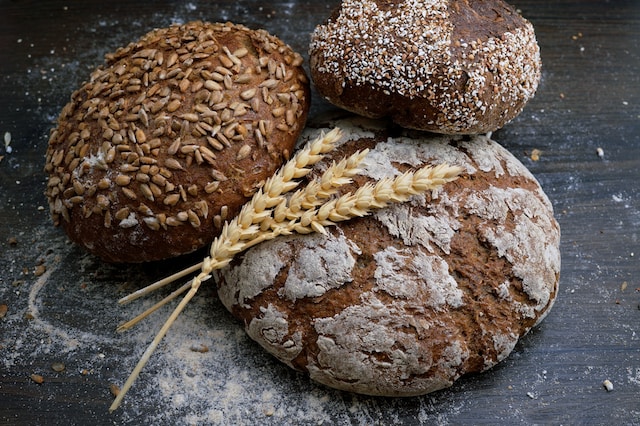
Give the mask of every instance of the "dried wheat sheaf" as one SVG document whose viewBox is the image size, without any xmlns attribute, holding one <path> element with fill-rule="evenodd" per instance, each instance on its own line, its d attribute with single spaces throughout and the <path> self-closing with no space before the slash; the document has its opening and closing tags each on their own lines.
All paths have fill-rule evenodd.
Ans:
<svg viewBox="0 0 640 426">
<path fill-rule="evenodd" d="M 375 183 L 368 183 L 360 187 L 355 192 L 337 196 L 341 187 L 352 182 L 352 177 L 361 172 L 358 168 L 368 151 L 359 151 L 328 167 L 319 178 L 313 179 L 305 186 L 292 193 L 299 185 L 299 179 L 307 175 L 313 166 L 323 159 L 325 155 L 335 148 L 342 135 L 341 129 L 335 129 L 310 142 L 270 178 L 266 182 L 233 220 L 225 223 L 221 234 L 212 243 L 209 255 L 200 263 L 140 290 L 120 300 L 120 303 L 127 303 L 193 272 L 200 271 L 194 278 L 151 308 L 119 327 L 120 331 L 128 329 L 163 305 L 185 292 L 187 293 L 166 321 L 141 358 L 110 407 L 110 411 L 117 409 L 125 395 L 152 354 L 175 320 L 199 289 L 201 283 L 209 279 L 213 270 L 223 268 L 231 262 L 235 255 L 261 242 L 292 233 L 326 233 L 325 227 L 353 218 L 365 216 L 392 203 L 401 203 L 409 200 L 411 196 L 435 189 L 457 178 L 462 171 L 460 167 L 443 164 L 436 166 L 426 166 L 415 171 L 410 171 L 394 178 L 384 178 Z"/>
</svg>

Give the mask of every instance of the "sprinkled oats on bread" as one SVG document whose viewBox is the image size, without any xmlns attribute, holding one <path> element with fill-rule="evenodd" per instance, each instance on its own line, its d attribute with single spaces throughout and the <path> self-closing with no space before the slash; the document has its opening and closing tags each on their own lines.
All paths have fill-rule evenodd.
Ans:
<svg viewBox="0 0 640 426">
<path fill-rule="evenodd" d="M 316 27 L 311 39 L 310 56 L 311 75 L 319 93 L 335 105 L 367 117 L 376 118 L 388 116 L 400 126 L 446 134 L 478 134 L 496 130 L 518 115 L 537 89 L 541 67 L 539 49 L 532 25 L 503 1 L 453 0 L 418 1 L 414 0 L 344 0 L 327 21 Z"/>
</svg>

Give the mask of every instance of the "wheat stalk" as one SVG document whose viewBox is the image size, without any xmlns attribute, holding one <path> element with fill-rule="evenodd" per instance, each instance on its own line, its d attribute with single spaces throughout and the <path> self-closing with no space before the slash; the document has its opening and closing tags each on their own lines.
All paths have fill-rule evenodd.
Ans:
<svg viewBox="0 0 640 426">
<path fill-rule="evenodd" d="M 237 253 L 241 246 L 239 242 L 240 237 L 246 237 L 251 233 L 247 229 L 254 218 L 261 217 L 266 219 L 268 215 L 262 215 L 266 210 L 280 203 L 282 199 L 282 195 L 296 188 L 299 183 L 294 180 L 305 176 L 311 171 L 311 167 L 323 159 L 325 154 L 333 150 L 343 134 L 341 130 L 336 128 L 326 134 L 322 134 L 317 138 L 309 143 L 271 177 L 266 181 L 264 186 L 254 195 L 251 201 L 243 206 L 239 215 L 231 221 L 237 225 L 231 226 L 226 221 L 222 233 L 214 242 L 211 247 L 212 257 L 206 257 L 200 265 L 202 271 L 212 271 L 214 267 L 221 268 L 231 259 L 214 264 L 210 258 L 217 259 Z M 110 407 L 110 411 L 117 409 L 125 395 L 156 348 L 159 343 L 179 314 L 195 294 L 203 280 L 208 279 L 208 275 L 201 272 L 198 276 L 194 277 L 190 284 L 185 285 L 168 297 L 132 320 L 118 327 L 118 331 L 123 331 L 131 327 L 181 293 L 189 289 L 187 294 L 172 313 L 145 352 L 130 375 Z M 190 268 L 135 292 L 127 297 L 120 299 L 119 303 L 123 304 L 143 296 L 193 271 L 194 267 Z M 246 243 L 245 248 L 258 243 L 261 237 L 255 237 L 253 243 Z M 237 229 L 244 227 L 242 232 Z"/>
<path fill-rule="evenodd" d="M 298 233 L 305 234 L 315 232 L 326 234 L 326 227 L 352 218 L 365 216 L 392 203 L 405 202 L 412 196 L 434 189 L 457 178 L 463 169 L 454 166 L 442 165 L 434 167 L 426 166 L 414 172 L 407 172 L 395 178 L 384 178 L 374 184 L 367 183 L 354 192 L 335 197 L 341 187 L 351 182 L 367 152 L 358 152 L 332 165 L 319 177 L 289 196 L 285 196 L 300 184 L 294 180 L 307 175 L 311 171 L 309 167 L 320 161 L 326 153 L 333 149 L 341 136 L 338 128 L 308 144 L 267 181 L 232 221 L 226 222 L 221 233 L 211 245 L 210 253 L 200 265 L 201 271 L 188 283 L 149 310 L 120 328 L 128 328 L 179 294 L 189 290 L 164 324 L 139 361 L 110 407 L 110 412 L 116 409 L 172 324 L 196 293 L 202 283 L 210 278 L 213 271 L 227 266 L 236 254 L 261 242 L 275 238 L 279 235 Z M 145 294 L 144 289 L 120 300 L 126 302 Z M 158 288 L 157 283 L 147 288 L 153 288 Z"/>
<path fill-rule="evenodd" d="M 294 189 L 299 183 L 292 180 L 305 176 L 311 171 L 310 167 L 316 164 L 323 159 L 325 154 L 333 150 L 343 134 L 340 129 L 335 128 L 325 135 L 323 134 L 308 143 L 290 160 L 271 177 L 265 183 L 253 197 L 251 201 L 253 213 L 243 206 L 243 211 L 239 214 L 247 218 L 251 216 L 258 217 L 265 209 L 270 208 L 279 203 L 282 195 Z M 186 269 L 121 298 L 118 303 L 125 304 L 144 296 L 176 280 L 196 271 L 202 267 L 203 262 Z"/>
<path fill-rule="evenodd" d="M 358 166 L 369 151 L 365 150 L 356 153 L 336 164 L 335 162 L 323 173 L 321 178 L 317 178 L 310 182 L 302 189 L 296 191 L 288 201 L 282 196 L 272 197 L 259 192 L 238 216 L 241 223 L 246 218 L 252 217 L 252 223 L 261 226 L 259 231 L 253 238 L 243 238 L 244 243 L 243 250 L 286 231 L 276 225 L 285 220 L 293 220 L 299 217 L 302 213 L 319 205 L 325 200 L 334 195 L 341 186 L 351 182 L 351 178 L 359 172 Z M 204 261 L 194 265 L 135 292 L 119 300 L 121 304 L 127 303 L 158 289 L 203 267 Z M 147 310 L 118 327 L 117 331 L 121 332 L 129 329 L 164 305 L 189 289 L 190 284 L 186 284 Z M 211 251 L 221 255 L 221 249 L 212 245 Z M 268 205 L 272 205 L 278 203 L 273 211 L 264 209 Z M 230 244 L 228 237 L 220 240 Z"/>
</svg>

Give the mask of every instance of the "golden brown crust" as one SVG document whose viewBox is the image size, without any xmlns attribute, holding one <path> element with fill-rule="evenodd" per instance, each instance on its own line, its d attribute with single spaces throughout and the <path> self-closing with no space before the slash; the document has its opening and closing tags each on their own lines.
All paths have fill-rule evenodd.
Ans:
<svg viewBox="0 0 640 426">
<path fill-rule="evenodd" d="M 281 41 L 262 30 L 252 30 L 240 25 L 194 22 L 152 31 L 139 40 L 106 56 L 106 64 L 93 72 L 89 81 L 73 94 L 70 103 L 66 105 L 50 138 L 45 169 L 49 175 L 47 191 L 54 223 L 62 226 L 70 238 L 106 260 L 114 262 L 136 262 L 162 259 L 190 252 L 207 244 L 218 234 L 225 219 L 234 216 L 255 191 L 289 156 L 304 125 L 310 104 L 308 80 L 302 67 L 302 58 Z"/>
<path fill-rule="evenodd" d="M 415 1 L 345 0 L 326 22 L 315 29 L 310 46 L 311 75 L 319 93 L 337 106 L 371 118 L 390 117 L 397 123 L 405 127 L 447 134 L 478 134 L 496 130 L 519 114 L 528 100 L 535 94 L 540 77 L 540 63 L 539 50 L 532 25 L 503 1 L 443 0 L 432 2 Z"/>
</svg>

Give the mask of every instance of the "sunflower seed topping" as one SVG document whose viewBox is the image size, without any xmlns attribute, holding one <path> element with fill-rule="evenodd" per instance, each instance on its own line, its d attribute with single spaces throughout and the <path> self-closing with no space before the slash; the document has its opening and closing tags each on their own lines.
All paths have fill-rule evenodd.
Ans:
<svg viewBox="0 0 640 426">
<path fill-rule="evenodd" d="M 62 110 L 57 127 L 50 132 L 45 169 L 48 174 L 46 192 L 55 225 L 80 220 L 103 225 L 112 234 L 124 236 L 137 228 L 152 232 L 165 232 L 173 227 L 190 224 L 182 230 L 201 229 L 211 236 L 212 225 L 218 230 L 237 205 L 226 205 L 225 195 L 231 190 L 249 197 L 266 176 L 252 176 L 254 172 L 233 163 L 267 156 L 275 169 L 293 146 L 282 146 L 296 134 L 308 106 L 308 82 L 301 67 L 303 60 L 280 41 L 261 30 L 251 30 L 240 25 L 196 22 L 152 31 L 137 41 L 106 55 L 106 63 L 94 71 L 83 86 L 71 95 L 71 101 Z M 220 40 L 232 36 L 239 41 L 225 46 Z M 266 173 L 262 166 L 256 173 Z M 209 211 L 218 213 L 210 218 Z"/>
</svg>

